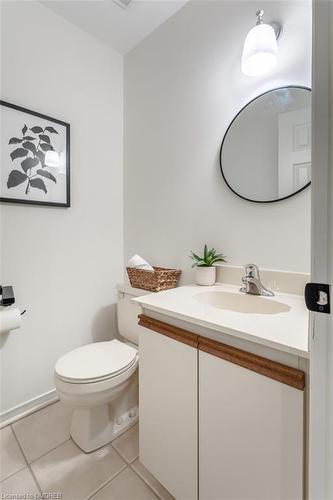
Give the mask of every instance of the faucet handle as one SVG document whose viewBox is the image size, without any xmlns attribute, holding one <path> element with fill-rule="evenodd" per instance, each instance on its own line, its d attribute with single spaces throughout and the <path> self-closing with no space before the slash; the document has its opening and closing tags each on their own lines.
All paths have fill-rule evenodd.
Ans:
<svg viewBox="0 0 333 500">
<path fill-rule="evenodd" d="M 259 279 L 259 269 L 257 265 L 253 264 L 247 264 L 243 267 L 245 268 L 245 273 L 247 277 L 256 278 L 254 279 Z"/>
</svg>

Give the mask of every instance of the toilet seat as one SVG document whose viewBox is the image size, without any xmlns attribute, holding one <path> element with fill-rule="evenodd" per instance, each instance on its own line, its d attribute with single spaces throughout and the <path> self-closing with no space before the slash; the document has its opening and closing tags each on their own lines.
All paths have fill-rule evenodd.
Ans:
<svg viewBox="0 0 333 500">
<path fill-rule="evenodd" d="M 115 339 L 111 341 L 94 343 L 77 348 L 61 357 L 57 362 L 55 368 L 55 374 L 57 378 L 65 382 L 75 384 L 88 384 L 107 380 L 116 377 L 130 369 L 137 361 L 138 357 L 137 349 Z"/>
</svg>

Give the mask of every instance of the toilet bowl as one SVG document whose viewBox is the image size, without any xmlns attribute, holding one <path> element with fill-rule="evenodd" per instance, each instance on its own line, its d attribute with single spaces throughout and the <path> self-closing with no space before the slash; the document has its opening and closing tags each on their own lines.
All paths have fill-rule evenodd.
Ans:
<svg viewBox="0 0 333 500">
<path fill-rule="evenodd" d="M 55 366 L 55 384 L 58 395 L 61 401 L 74 409 L 70 429 L 71 436 L 75 443 L 85 452 L 91 452 L 110 442 L 136 423 L 138 419 L 138 383 L 137 370 L 139 361 L 138 352 L 136 347 L 139 327 L 137 323 L 137 316 L 140 311 L 138 306 L 130 301 L 132 297 L 149 293 L 124 285 L 118 287 L 118 298 L 117 305 L 119 333 L 127 340 L 123 342 L 115 339 L 105 342 L 93 343 L 79 347 L 59 358 Z"/>
</svg>

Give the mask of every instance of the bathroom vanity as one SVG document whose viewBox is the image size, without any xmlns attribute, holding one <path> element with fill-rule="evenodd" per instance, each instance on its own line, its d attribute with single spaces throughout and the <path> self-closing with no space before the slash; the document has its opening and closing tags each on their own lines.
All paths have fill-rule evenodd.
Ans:
<svg viewBox="0 0 333 500">
<path fill-rule="evenodd" d="M 186 286 L 133 299 L 140 305 L 139 359 L 140 431 L 140 460 L 163 485 L 178 499 L 296 499 L 305 497 L 304 473 L 306 465 L 305 460 L 306 383 L 308 368 L 308 315 L 302 297 L 289 294 L 277 294 L 273 297 L 259 297 L 239 293 L 239 287 L 221 284 L 210 287 Z"/>
</svg>

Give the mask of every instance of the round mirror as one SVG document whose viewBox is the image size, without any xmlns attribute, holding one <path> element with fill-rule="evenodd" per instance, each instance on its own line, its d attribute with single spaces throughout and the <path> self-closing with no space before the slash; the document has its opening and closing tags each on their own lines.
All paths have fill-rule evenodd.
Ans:
<svg viewBox="0 0 333 500">
<path fill-rule="evenodd" d="M 220 164 L 223 177 L 228 186 L 235 194 L 249 201 L 264 203 L 278 201 L 289 197 L 299 192 L 308 186 L 311 180 L 311 92 L 308 88 L 293 86 L 289 86 L 269 91 L 252 100 L 235 116 L 228 128 L 223 139 L 220 152 Z"/>
</svg>

